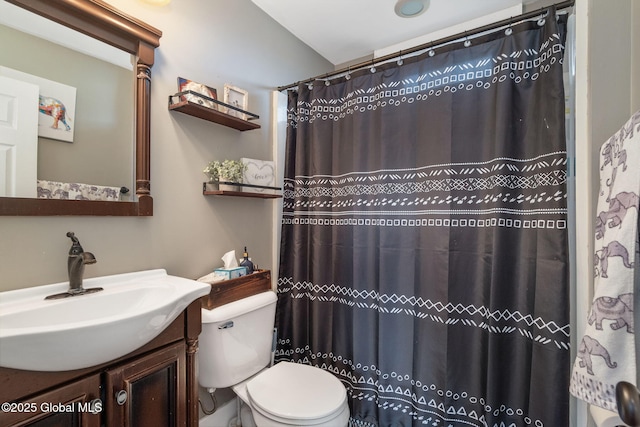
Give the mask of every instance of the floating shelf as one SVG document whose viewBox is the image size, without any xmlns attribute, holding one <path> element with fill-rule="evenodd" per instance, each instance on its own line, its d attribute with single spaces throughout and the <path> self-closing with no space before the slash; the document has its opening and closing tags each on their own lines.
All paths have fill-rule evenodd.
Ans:
<svg viewBox="0 0 640 427">
<path fill-rule="evenodd" d="M 269 193 L 256 191 L 244 191 L 212 190 L 207 188 L 207 182 L 203 182 L 203 195 L 231 196 L 238 197 L 246 197 L 270 199 L 277 198 L 282 198 L 282 195 L 274 193 L 274 191 L 281 191 L 280 187 L 261 186 L 250 184 L 243 184 L 228 182 L 221 182 L 218 184 L 238 186 L 251 189 L 269 191 Z"/>
<path fill-rule="evenodd" d="M 184 91 L 169 96 L 169 103 L 168 107 L 170 111 L 175 111 L 209 121 L 216 123 L 242 131 L 257 129 L 261 127 L 259 124 L 249 121 L 260 118 L 257 115 L 217 100 L 192 91 Z M 186 99 L 186 95 L 193 95 L 199 102 L 194 102 Z M 213 105 L 219 109 L 209 107 L 203 104 Z M 235 114 L 241 116 L 236 118 Z M 230 110 L 232 114 L 228 114 Z"/>
</svg>

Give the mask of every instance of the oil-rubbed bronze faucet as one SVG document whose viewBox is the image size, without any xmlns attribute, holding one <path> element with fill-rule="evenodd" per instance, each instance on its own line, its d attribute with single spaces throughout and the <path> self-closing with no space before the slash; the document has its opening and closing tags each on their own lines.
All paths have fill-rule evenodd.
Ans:
<svg viewBox="0 0 640 427">
<path fill-rule="evenodd" d="M 68 265 L 69 287 L 67 292 L 47 296 L 45 299 L 56 299 L 96 292 L 103 290 L 104 289 L 99 287 L 84 289 L 82 283 L 83 279 L 84 267 L 87 264 L 92 264 L 96 263 L 96 258 L 92 253 L 84 251 L 78 239 L 73 232 L 69 232 L 66 234 L 72 241 L 72 246 L 69 252 L 67 267 Z"/>
</svg>

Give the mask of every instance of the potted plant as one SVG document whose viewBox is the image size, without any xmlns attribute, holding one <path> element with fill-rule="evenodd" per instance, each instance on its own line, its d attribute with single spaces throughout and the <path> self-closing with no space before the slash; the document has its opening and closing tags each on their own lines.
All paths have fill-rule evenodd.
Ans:
<svg viewBox="0 0 640 427">
<path fill-rule="evenodd" d="M 222 164 L 218 161 L 212 161 L 204 168 L 203 173 L 208 176 L 208 183 L 211 184 L 216 184 L 219 180 L 219 172 L 220 164 Z"/>
<path fill-rule="evenodd" d="M 243 175 L 246 169 L 246 165 L 240 161 L 234 160 L 224 160 L 219 167 L 218 172 L 220 182 L 243 183 Z"/>
<path fill-rule="evenodd" d="M 223 162 L 215 161 L 210 162 L 203 171 L 209 178 L 209 183 L 218 183 L 219 190 L 239 191 L 238 185 L 227 184 L 230 183 L 243 183 L 243 175 L 246 169 L 246 165 L 240 161 L 234 160 L 224 160 Z"/>
</svg>

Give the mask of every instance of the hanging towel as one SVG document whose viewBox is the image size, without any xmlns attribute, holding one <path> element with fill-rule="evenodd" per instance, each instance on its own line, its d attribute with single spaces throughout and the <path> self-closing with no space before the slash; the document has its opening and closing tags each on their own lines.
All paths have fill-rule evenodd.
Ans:
<svg viewBox="0 0 640 427">
<path fill-rule="evenodd" d="M 70 183 L 42 180 L 38 180 L 38 198 L 82 200 L 87 200 L 116 201 L 120 200 L 120 196 L 122 187 L 115 187 L 94 185 L 79 183 Z"/>
<path fill-rule="evenodd" d="M 570 389 L 571 394 L 589 403 L 616 412 L 615 386 L 621 380 L 636 384 L 636 354 L 635 350 L 633 302 L 634 296 L 634 270 L 640 267 L 638 258 L 638 212 L 640 188 L 640 111 L 637 111 L 625 125 L 602 145 L 600 152 L 600 188 L 595 225 L 594 256 L 594 297 L 587 321 L 585 336 L 580 340 L 571 378 Z"/>
</svg>

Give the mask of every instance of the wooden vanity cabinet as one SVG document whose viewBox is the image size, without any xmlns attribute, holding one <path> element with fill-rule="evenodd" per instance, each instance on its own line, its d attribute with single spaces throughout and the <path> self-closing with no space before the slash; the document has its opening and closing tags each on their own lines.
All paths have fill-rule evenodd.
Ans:
<svg viewBox="0 0 640 427">
<path fill-rule="evenodd" d="M 121 366 L 106 373 L 105 404 L 106 425 L 110 426 L 133 427 L 142 426 L 169 427 L 186 425 L 187 413 L 186 403 L 181 406 L 180 402 L 186 402 L 186 392 L 185 345 L 181 343 L 155 352 L 147 356 Z"/>
<path fill-rule="evenodd" d="M 7 426 L 54 427 L 100 427 L 102 407 L 101 394 L 101 382 L 99 374 L 90 376 L 33 397 L 26 401 L 17 401 L 11 402 L 15 406 L 7 411 L 3 409 L 0 415 L 0 425 Z M 88 408 L 95 408 L 96 413 L 92 413 Z M 55 403 L 60 408 L 52 408 Z"/>
<path fill-rule="evenodd" d="M 75 371 L 57 372 L 37 372 L 0 368 L 0 403 L 9 401 L 15 411 L 0 411 L 0 426 L 72 427 L 164 427 L 196 427 L 198 423 L 198 397 L 196 371 L 197 338 L 201 330 L 201 300 L 196 300 L 161 334 L 142 348 L 114 361 L 94 367 Z M 52 411 L 51 405 L 58 405 L 58 411 Z"/>
</svg>

